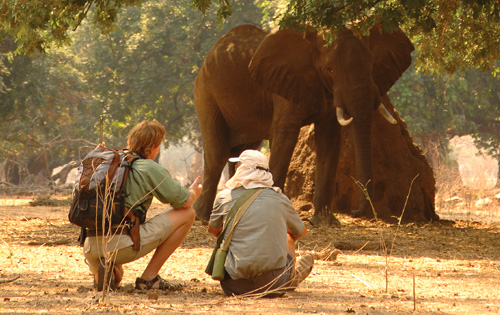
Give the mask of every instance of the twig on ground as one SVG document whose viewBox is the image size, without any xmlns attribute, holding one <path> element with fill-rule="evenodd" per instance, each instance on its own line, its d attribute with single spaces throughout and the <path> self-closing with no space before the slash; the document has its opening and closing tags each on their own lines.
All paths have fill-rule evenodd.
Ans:
<svg viewBox="0 0 500 315">
<path fill-rule="evenodd" d="M 190 305 L 198 306 L 202 306 L 217 305 L 225 303 L 227 300 L 227 298 L 225 297 L 223 298 L 221 298 L 214 302 L 204 303 L 193 303 Z"/>
<path fill-rule="evenodd" d="M 353 274 L 351 276 L 357 280 L 361 282 L 367 286 L 369 288 L 371 288 L 371 285 L 361 279 L 357 276 Z"/>
<path fill-rule="evenodd" d="M 170 310 L 174 311 L 183 312 L 182 310 L 178 308 L 174 308 L 173 306 L 166 307 L 152 306 L 145 306 L 148 308 L 154 310 Z"/>
<path fill-rule="evenodd" d="M 14 281 L 20 278 L 20 275 L 18 275 L 10 279 L 2 279 L 0 280 L 0 284 L 13 282 Z"/>
<path fill-rule="evenodd" d="M 28 245 L 38 245 L 53 246 L 70 244 L 73 241 L 69 239 L 61 239 L 63 240 L 45 241 L 32 241 L 28 242 Z"/>
<path fill-rule="evenodd" d="M 366 241 L 368 242 L 365 242 L 365 244 L 359 248 L 359 249 L 352 253 L 355 254 L 356 254 L 360 251 L 370 243 L 370 241 Z"/>
<path fill-rule="evenodd" d="M 415 270 L 413 270 L 413 310 L 415 313 L 416 309 L 416 297 L 415 280 Z"/>
<path fill-rule="evenodd" d="M 388 252 L 386 246 L 384 249 L 386 256 L 386 267 L 385 271 L 386 283 L 386 294 L 388 291 L 388 280 L 389 259 L 392 255 L 392 251 L 393 253 L 394 246 L 399 230 L 401 226 L 402 219 L 405 212 L 409 197 L 411 193 L 413 185 L 414 182 L 419 175 L 418 173 L 413 179 L 410 184 L 409 190 L 407 195 L 406 196 L 405 204 L 404 205 L 400 216 L 396 217 L 398 222 L 397 223 L 396 230 L 394 234 L 390 249 Z"/>
</svg>

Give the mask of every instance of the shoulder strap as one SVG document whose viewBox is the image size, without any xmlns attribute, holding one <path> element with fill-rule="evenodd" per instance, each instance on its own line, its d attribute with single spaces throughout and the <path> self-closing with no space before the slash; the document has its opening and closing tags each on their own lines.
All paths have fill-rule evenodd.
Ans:
<svg viewBox="0 0 500 315">
<path fill-rule="evenodd" d="M 241 218 L 248 208 L 262 191 L 263 191 L 263 188 L 258 188 L 257 190 L 252 193 L 248 199 L 246 199 L 242 206 L 239 208 L 236 214 L 233 222 L 232 227 L 228 235 L 228 236 L 221 247 L 223 250 L 227 250 L 229 247 L 235 227 L 238 223 Z"/>
<path fill-rule="evenodd" d="M 110 150 L 112 151 L 114 156 L 112 161 L 106 174 L 106 179 L 109 183 L 110 182 L 113 180 L 116 170 L 121 162 L 120 159 L 119 153 L 115 150 Z"/>
<path fill-rule="evenodd" d="M 126 152 L 125 155 L 124 159 L 126 159 L 130 164 L 129 166 L 125 168 L 125 171 L 122 184 L 118 192 L 118 195 L 120 195 L 122 191 L 126 181 L 128 177 L 128 174 L 130 170 L 132 167 L 133 162 L 138 159 L 140 158 L 136 156 L 135 156 L 130 153 Z"/>
<path fill-rule="evenodd" d="M 259 188 L 257 189 L 250 189 L 246 191 L 240 196 L 236 202 L 231 208 L 226 218 L 223 229 L 219 235 L 216 248 L 219 248 L 223 241 L 225 232 L 226 231 L 228 226 L 232 219 L 235 215 L 238 210 L 247 200 L 248 199 L 257 192 L 258 192 L 253 199 L 255 199 L 257 196 L 263 189 L 264 188 Z"/>
<path fill-rule="evenodd" d="M 226 216 L 225 222 L 224 222 L 222 231 L 221 232 L 218 237 L 217 242 L 216 248 L 219 248 L 221 243 L 222 243 L 225 232 L 228 226 L 228 225 L 236 213 L 237 211 L 246 200 L 254 193 L 254 189 L 249 189 L 244 192 L 237 200 L 233 205 Z"/>
<path fill-rule="evenodd" d="M 250 198 L 254 193 L 256 189 L 248 189 L 241 195 L 233 205 L 227 215 L 224 224 L 224 229 L 221 233 L 225 231 L 227 227 L 237 212 L 240 207 L 244 204 L 246 200 Z"/>
</svg>

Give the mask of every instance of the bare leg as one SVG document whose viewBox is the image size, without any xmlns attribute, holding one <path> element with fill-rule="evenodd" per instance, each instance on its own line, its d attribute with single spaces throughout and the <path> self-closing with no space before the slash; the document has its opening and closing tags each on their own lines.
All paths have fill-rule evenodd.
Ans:
<svg viewBox="0 0 500 315">
<path fill-rule="evenodd" d="M 298 262 L 295 255 L 295 242 L 292 237 L 288 234 L 288 245 L 287 249 L 289 253 L 293 256 L 294 263 L 288 290 L 294 290 L 310 273 L 312 269 L 314 261 L 312 254 L 305 254 L 299 258 Z"/>
<path fill-rule="evenodd" d="M 123 267 L 122 265 L 115 265 L 113 270 L 114 274 L 115 285 L 117 288 L 122 280 L 124 272 Z"/>
<path fill-rule="evenodd" d="M 287 250 L 289 254 L 293 257 L 293 265 L 294 267 L 296 262 L 295 247 L 295 240 L 288 234 L 287 233 L 288 241 Z M 293 277 L 295 269 L 295 267 L 292 271 L 291 277 Z"/>
<path fill-rule="evenodd" d="M 166 261 L 170 256 L 180 245 L 188 233 L 195 219 L 195 212 L 192 207 L 187 209 L 177 209 L 166 212 L 172 222 L 173 228 L 173 232 L 156 250 L 141 277 L 143 279 L 149 281 L 155 278 Z M 158 287 L 158 284 L 154 284 L 153 288 Z"/>
</svg>

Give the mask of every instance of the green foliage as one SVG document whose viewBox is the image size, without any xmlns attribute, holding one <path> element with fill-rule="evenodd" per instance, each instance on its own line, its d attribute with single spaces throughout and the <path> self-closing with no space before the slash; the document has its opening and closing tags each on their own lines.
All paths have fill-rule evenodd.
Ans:
<svg viewBox="0 0 500 315">
<path fill-rule="evenodd" d="M 216 14 L 219 17 L 218 22 L 222 22 L 223 20 L 227 18 L 233 13 L 232 8 L 232 4 L 227 0 L 218 0 L 218 9 Z M 208 10 L 213 4 L 211 0 L 192 0 L 192 5 L 204 14 L 207 14 Z"/>
<path fill-rule="evenodd" d="M 206 17 L 183 0 L 161 1 L 150 0 L 139 6 L 123 7 L 114 24 L 115 30 L 106 35 L 91 21 L 85 19 L 71 36 L 72 46 L 50 49 L 44 54 L 26 55 L 13 53 L 17 47 L 13 40 L 7 40 L 0 47 L 0 109 L 3 115 L 0 119 L 0 158 L 11 156 L 26 166 L 33 157 L 45 154 L 48 160 L 49 168 L 74 159 L 78 160 L 98 143 L 99 117 L 104 116 L 104 139 L 108 147 L 125 148 L 127 132 L 134 125 L 144 119 L 156 119 L 163 123 L 167 130 L 167 144 L 173 144 L 183 138 L 194 139 L 199 137 L 193 102 L 192 89 L 193 83 L 207 53 L 217 38 L 233 26 L 244 23 L 260 24 L 263 8 L 251 2 L 233 6 L 233 15 L 218 25 L 215 12 L 207 12 Z M 92 8 L 88 15 L 94 15 L 96 9 Z M 269 15 L 275 13 L 268 8 Z"/>
<path fill-rule="evenodd" d="M 31 206 L 47 206 L 58 207 L 62 206 L 67 207 L 65 206 L 70 206 L 72 201 L 72 198 L 59 199 L 52 198 L 51 196 L 45 196 L 41 195 L 43 196 L 37 196 L 34 200 L 29 202 L 30 207 Z"/>
<path fill-rule="evenodd" d="M 472 134 L 476 136 L 478 145 L 493 154 L 498 156 L 500 129 L 499 121 L 500 117 L 500 78 L 473 68 L 466 71 L 444 76 L 436 73 L 423 73 L 410 68 L 399 80 L 389 93 L 401 116 L 406 122 L 414 139 L 422 146 L 428 140 L 435 142 L 441 142 L 444 148 L 446 146 L 445 139 L 457 135 Z"/>
<path fill-rule="evenodd" d="M 287 8 L 277 18 L 281 27 L 300 27 L 307 24 L 317 28 L 330 30 L 332 34 L 347 27 L 364 36 L 376 21 L 382 21 L 385 30 L 389 31 L 399 26 L 409 33 L 417 46 L 418 54 L 417 65 L 419 70 L 443 73 L 452 73 L 472 67 L 476 67 L 483 70 L 494 71 L 494 61 L 500 59 L 500 10 L 496 0 L 468 0 L 446 1 L 419 0 L 315 0 L 265 1 L 191 0 L 179 4 L 183 11 L 188 6 L 192 6 L 208 17 L 216 15 L 219 26 L 223 25 L 223 21 L 236 12 L 235 8 L 254 2 L 266 6 Z M 108 34 L 115 29 L 119 14 L 123 7 L 146 2 L 138 0 L 42 0 L 8 0 L 0 4 L 0 30 L 14 37 L 18 45 L 18 51 L 32 54 L 37 51 L 44 51 L 53 45 L 59 46 L 70 42 L 68 33 L 77 29 L 90 14 L 92 23 L 98 26 L 102 34 Z"/>
<path fill-rule="evenodd" d="M 33 54 L 39 51 L 44 51 L 54 43 L 58 46 L 70 43 L 68 33 L 75 30 L 86 17 L 91 7 L 95 8 L 92 21 L 99 26 L 104 33 L 108 33 L 113 30 L 119 9 L 123 6 L 140 4 L 141 0 L 121 0 L 117 1 L 101 0 L 5 0 L 0 5 L 0 29 L 14 37 L 18 45 L 18 52 L 23 52 L 29 54 Z"/>
<path fill-rule="evenodd" d="M 307 23 L 318 29 L 328 29 L 334 32 L 342 30 L 347 26 L 360 34 L 364 35 L 376 21 L 381 20 L 385 30 L 389 31 L 395 27 L 400 26 L 411 36 L 417 48 L 417 65 L 420 71 L 447 73 L 452 73 L 474 67 L 484 70 L 493 70 L 494 61 L 500 59 L 500 22 L 500 8 L 496 0 L 469 0 L 447 1 L 419 0 L 333 0 L 291 0 L 286 13 L 280 23 L 281 27 L 299 27 Z"/>
<path fill-rule="evenodd" d="M 186 137 L 193 138 L 200 136 L 195 132 L 198 128 L 194 108 L 192 89 L 193 83 L 206 54 L 217 38 L 231 27 L 241 23 L 258 23 L 262 16 L 261 9 L 252 3 L 233 6 L 234 15 L 219 27 L 216 22 L 216 14 L 208 12 L 205 17 L 198 11 L 194 11 L 189 4 L 181 0 L 170 1 L 146 1 L 139 7 L 124 8 L 115 24 L 117 30 L 107 35 L 103 35 L 89 23 L 83 23 L 73 38 L 74 43 L 68 50 L 74 60 L 79 60 L 79 66 L 89 87 L 94 94 L 93 101 L 94 117 L 105 115 L 105 138 L 108 145 L 124 145 L 123 141 L 126 137 L 127 126 L 131 126 L 144 119 L 156 119 L 163 123 L 167 130 L 167 143 L 174 143 Z"/>
<path fill-rule="evenodd" d="M 81 88 L 81 84 L 77 73 L 69 68 L 65 56 L 55 53 L 50 58 L 46 55 L 40 55 L 34 58 L 23 55 L 16 55 L 6 52 L 2 56 L 0 62 L 2 69 L 2 80 L 4 88 L 0 95 L 0 110 L 3 114 L 0 118 L 0 133 L 2 137 L 0 141 L 0 157 L 21 155 L 25 158 L 38 155 L 48 150 L 52 152 L 51 156 L 56 157 L 71 153 L 73 149 L 68 139 L 75 137 L 82 128 L 71 124 L 73 114 L 86 114 L 82 111 L 86 96 Z M 8 45 L 4 45 L 5 51 L 8 51 Z M 11 47 L 13 51 L 16 47 L 11 43 Z M 62 161 L 57 158 L 51 158 L 51 161 L 57 160 Z M 24 159 L 19 159 L 21 165 Z"/>
</svg>

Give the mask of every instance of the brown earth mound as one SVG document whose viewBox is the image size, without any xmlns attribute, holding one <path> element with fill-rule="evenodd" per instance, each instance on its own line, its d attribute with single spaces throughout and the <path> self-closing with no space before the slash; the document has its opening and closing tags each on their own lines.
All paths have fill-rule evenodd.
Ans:
<svg viewBox="0 0 500 315">
<path fill-rule="evenodd" d="M 439 220 L 435 212 L 435 181 L 432 169 L 421 150 L 413 141 L 408 131 L 405 123 L 399 116 L 388 99 L 386 106 L 398 122 L 395 126 L 390 124 L 377 113 L 374 113 L 373 128 L 373 147 L 374 195 L 371 199 L 378 217 L 385 220 L 391 220 L 395 217 L 399 217 L 404 209 L 403 220 L 413 222 Z M 298 142 L 293 155 L 288 174 L 285 191 L 298 210 L 313 210 L 313 204 L 315 165 L 314 126 L 306 126 L 301 131 Z M 338 168 L 333 207 L 334 212 L 348 213 L 359 206 L 360 187 L 353 180 L 356 176 L 356 169 L 353 145 L 349 136 L 349 126 L 342 129 L 342 149 Z"/>
</svg>

